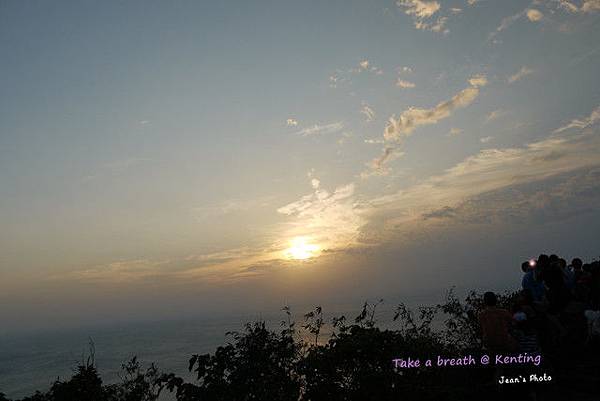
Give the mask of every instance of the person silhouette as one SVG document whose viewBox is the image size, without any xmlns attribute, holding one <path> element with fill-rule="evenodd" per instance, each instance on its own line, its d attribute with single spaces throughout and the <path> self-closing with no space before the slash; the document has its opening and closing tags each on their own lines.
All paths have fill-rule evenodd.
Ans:
<svg viewBox="0 0 600 401">
<path fill-rule="evenodd" d="M 511 335 L 509 331 L 512 321 L 512 315 L 505 309 L 497 307 L 497 298 L 495 293 L 491 292 L 486 292 L 483 297 L 484 309 L 480 312 L 478 317 L 482 332 L 483 346 L 493 352 L 511 352 L 517 350 L 518 346 L 517 342 Z"/>
</svg>

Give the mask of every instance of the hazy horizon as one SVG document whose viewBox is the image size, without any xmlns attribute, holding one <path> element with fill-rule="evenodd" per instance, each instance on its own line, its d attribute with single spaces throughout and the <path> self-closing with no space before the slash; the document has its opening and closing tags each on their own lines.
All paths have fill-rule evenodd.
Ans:
<svg viewBox="0 0 600 401">
<path fill-rule="evenodd" d="M 358 305 L 365 299 L 439 298 L 451 287 L 498 290 L 519 287 L 520 262 L 543 252 L 590 260 L 599 256 L 600 205 L 600 3 L 596 0 L 557 0 L 511 1 L 468 0 L 191 2 L 41 2 L 0 0 L 0 222 L 0 332 L 54 328 L 109 322 L 277 312 L 282 305 Z"/>
</svg>

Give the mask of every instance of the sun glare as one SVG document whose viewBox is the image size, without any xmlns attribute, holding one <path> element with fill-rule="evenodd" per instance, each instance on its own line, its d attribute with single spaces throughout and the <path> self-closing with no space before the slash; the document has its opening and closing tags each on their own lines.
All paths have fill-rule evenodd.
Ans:
<svg viewBox="0 0 600 401">
<path fill-rule="evenodd" d="M 290 247 L 286 251 L 287 257 L 291 259 L 302 260 L 308 259 L 317 256 L 320 249 L 318 245 L 310 243 L 308 237 L 296 237 L 290 241 Z"/>
</svg>

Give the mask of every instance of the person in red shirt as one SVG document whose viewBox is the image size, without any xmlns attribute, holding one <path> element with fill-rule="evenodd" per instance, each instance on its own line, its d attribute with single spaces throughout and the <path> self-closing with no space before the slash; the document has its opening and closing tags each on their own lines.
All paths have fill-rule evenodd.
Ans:
<svg viewBox="0 0 600 401">
<path fill-rule="evenodd" d="M 516 351 L 518 347 L 516 340 L 512 337 L 509 331 L 512 320 L 512 316 L 507 310 L 497 307 L 497 296 L 492 292 L 486 292 L 483 297 L 484 305 L 484 309 L 480 312 L 478 317 L 482 332 L 483 343 L 484 347 L 493 352 L 509 352 Z"/>
</svg>

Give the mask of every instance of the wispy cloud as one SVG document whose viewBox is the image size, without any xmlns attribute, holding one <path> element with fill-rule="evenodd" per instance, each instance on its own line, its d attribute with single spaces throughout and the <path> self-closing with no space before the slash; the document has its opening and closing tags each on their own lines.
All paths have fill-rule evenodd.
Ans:
<svg viewBox="0 0 600 401">
<path fill-rule="evenodd" d="M 423 20 L 431 17 L 439 11 L 441 6 L 438 1 L 417 0 L 399 0 L 396 4 L 400 7 L 404 7 L 406 14 L 412 16 L 418 20 Z"/>
<path fill-rule="evenodd" d="M 369 73 L 376 75 L 383 75 L 384 72 L 383 69 L 375 65 L 368 59 L 363 59 L 355 66 L 350 68 L 338 69 L 333 73 L 329 77 L 329 87 L 334 89 L 342 86 L 351 84 L 353 79 L 352 80 L 352 76 L 356 74 Z"/>
<path fill-rule="evenodd" d="M 415 88 L 416 86 L 414 83 L 398 78 L 396 82 L 396 86 L 400 88 L 406 89 L 409 88 Z"/>
<path fill-rule="evenodd" d="M 286 125 L 289 127 L 293 127 L 298 126 L 298 121 L 296 119 L 292 118 L 288 118 L 286 121 Z"/>
<path fill-rule="evenodd" d="M 363 104 L 363 106 L 361 110 L 361 115 L 362 113 L 365 117 L 365 121 L 367 122 L 370 122 L 374 120 L 376 116 L 376 114 L 374 110 L 368 105 L 367 104 Z"/>
<path fill-rule="evenodd" d="M 559 7 L 566 11 L 571 13 L 575 13 L 579 11 L 579 9 L 576 5 L 571 2 L 567 0 L 554 0 L 557 4 L 558 2 Z"/>
<path fill-rule="evenodd" d="M 477 97 L 480 91 L 479 87 L 487 84 L 487 79 L 482 75 L 477 75 L 470 79 L 471 86 L 464 89 L 454 96 L 449 100 L 442 102 L 430 109 L 426 109 L 411 107 L 401 113 L 399 119 L 393 116 L 389 118 L 388 123 L 384 131 L 384 139 L 386 144 L 380 156 L 377 157 L 367 164 L 369 170 L 361 173 L 361 177 L 365 178 L 375 175 L 384 175 L 389 173 L 389 169 L 384 165 L 405 153 L 400 148 L 404 138 L 409 137 L 417 127 L 427 125 L 434 124 L 443 119 L 447 118 L 456 110 L 470 105 Z"/>
<path fill-rule="evenodd" d="M 430 109 L 425 109 L 412 107 L 402 112 L 398 119 L 391 117 L 384 133 L 384 139 L 392 141 L 399 141 L 404 137 L 409 135 L 419 126 L 433 124 L 450 116 L 453 111 L 468 106 L 476 99 L 479 94 L 479 88 L 474 85 L 464 89 L 454 96 L 449 100 L 442 102 Z M 479 77 L 479 81 L 484 82 L 483 78 Z"/>
<path fill-rule="evenodd" d="M 487 124 L 505 115 L 506 113 L 506 111 L 502 109 L 496 109 L 498 110 L 491 111 L 486 117 L 484 121 L 484 124 Z"/>
<path fill-rule="evenodd" d="M 538 22 L 543 19 L 543 14 L 539 10 L 531 8 L 526 8 L 518 13 L 507 17 L 503 18 L 499 26 L 494 31 L 489 34 L 488 40 L 493 41 L 498 34 L 505 30 L 517 21 L 522 18 L 526 18 L 532 22 Z"/>
<path fill-rule="evenodd" d="M 494 39 L 495 36 L 499 33 L 503 31 L 513 24 L 515 22 L 524 16 L 527 10 L 524 10 L 516 14 L 503 18 L 500 24 L 496 29 L 495 31 L 491 33 L 489 39 Z"/>
<path fill-rule="evenodd" d="M 464 130 L 459 128 L 451 128 L 449 132 L 448 131 L 448 136 L 456 136 L 464 132 Z"/>
<path fill-rule="evenodd" d="M 584 0 L 584 1 L 581 7 L 581 11 L 585 13 L 589 13 L 593 12 L 600 11 L 600 0 Z"/>
<path fill-rule="evenodd" d="M 560 8 L 570 13 L 591 13 L 595 12 L 600 11 L 600 0 L 583 0 L 580 7 L 574 3 L 570 1 L 566 0 L 554 0 Z"/>
<path fill-rule="evenodd" d="M 597 156 L 597 149 L 600 144 L 600 136 L 583 134 L 575 136 L 564 137 L 556 136 L 529 144 L 523 147 L 485 149 L 448 169 L 441 174 L 430 177 L 421 182 L 392 194 L 371 199 L 360 205 L 370 223 L 362 229 L 364 238 L 380 238 L 387 230 L 410 226 L 411 221 L 417 223 L 425 218 L 436 217 L 430 211 L 436 211 L 445 206 L 449 208 L 437 214 L 452 214 L 452 209 L 466 200 L 487 193 L 501 189 L 540 181 L 583 168 L 590 168 L 600 165 L 600 160 Z"/>
<path fill-rule="evenodd" d="M 78 281 L 124 283 L 135 281 L 164 282 L 168 280 L 195 280 L 207 284 L 229 280 L 248 279 L 271 271 L 284 269 L 294 264 L 283 256 L 288 239 L 300 236 L 308 236 L 326 250 L 352 250 L 384 244 L 400 232 L 419 229 L 425 221 L 429 224 L 461 218 L 479 222 L 491 215 L 503 213 L 499 208 L 511 204 L 510 216 L 517 216 L 553 206 L 557 200 L 585 211 L 600 195 L 598 183 L 600 160 L 597 156 L 600 139 L 596 132 L 578 134 L 558 135 L 520 147 L 484 149 L 442 172 L 393 193 L 369 198 L 358 198 L 354 183 L 339 186 L 331 192 L 324 189 L 312 170 L 308 174 L 312 192 L 278 208 L 276 212 L 288 219 L 275 235 L 281 239 L 262 246 L 233 248 L 175 259 L 155 260 L 144 259 L 122 260 L 73 272 L 70 277 Z M 597 169 L 578 173 L 562 183 L 534 196 L 517 196 L 519 192 L 511 192 L 508 198 L 499 197 L 498 191 L 539 182 L 586 169 Z M 569 196 L 574 191 L 578 191 L 576 197 Z"/>
<path fill-rule="evenodd" d="M 588 117 L 581 119 L 574 119 L 569 123 L 555 130 L 554 133 L 558 133 L 574 128 L 583 129 L 593 125 L 600 120 L 600 105 L 592 111 Z"/>
<path fill-rule="evenodd" d="M 507 81 L 510 83 L 513 83 L 520 80 L 526 76 L 527 76 L 534 73 L 535 71 L 529 67 L 523 66 L 519 71 L 512 75 L 508 77 Z"/>
<path fill-rule="evenodd" d="M 336 122 L 328 124 L 322 125 L 316 124 L 312 126 L 308 127 L 295 133 L 302 136 L 311 136 L 318 135 L 335 133 L 341 131 L 344 127 L 343 122 Z"/>
<path fill-rule="evenodd" d="M 488 136 L 480 138 L 480 142 L 484 144 L 485 144 L 493 140 L 493 137 L 491 136 Z"/>
<path fill-rule="evenodd" d="M 354 73 L 369 72 L 373 73 L 377 75 L 381 75 L 383 74 L 383 70 L 379 67 L 376 66 L 372 64 L 370 60 L 366 59 L 364 59 L 357 64 L 359 65 L 355 68 L 351 68 L 349 72 Z"/>
<path fill-rule="evenodd" d="M 415 0 L 398 0 L 396 4 L 399 7 L 404 9 L 405 14 L 411 16 L 413 20 L 415 28 L 422 30 L 429 30 L 435 32 L 447 34 L 449 32 L 445 27 L 448 17 L 442 17 L 434 18 L 434 16 L 441 8 L 439 1 Z"/>
<path fill-rule="evenodd" d="M 400 151 L 397 147 L 393 146 L 385 146 L 380 156 L 367 163 L 368 170 L 362 172 L 360 177 L 364 179 L 373 176 L 380 176 L 389 174 L 390 169 L 384 165 L 389 162 L 398 158 L 404 155 L 404 152 Z"/>
<path fill-rule="evenodd" d="M 355 187 L 353 183 L 337 187 L 332 193 L 320 187 L 315 188 L 313 193 L 303 196 L 298 200 L 278 208 L 276 212 L 294 218 L 287 225 L 284 236 L 286 238 L 293 238 L 299 236 L 307 236 L 311 238 L 323 248 L 333 247 L 351 243 L 355 240 L 359 228 L 364 222 L 355 209 L 354 204 L 354 197 Z"/>
<path fill-rule="evenodd" d="M 469 84 L 475 87 L 482 87 L 486 85 L 487 85 L 488 81 L 486 76 L 482 74 L 478 74 L 473 76 L 468 80 Z"/>
</svg>

